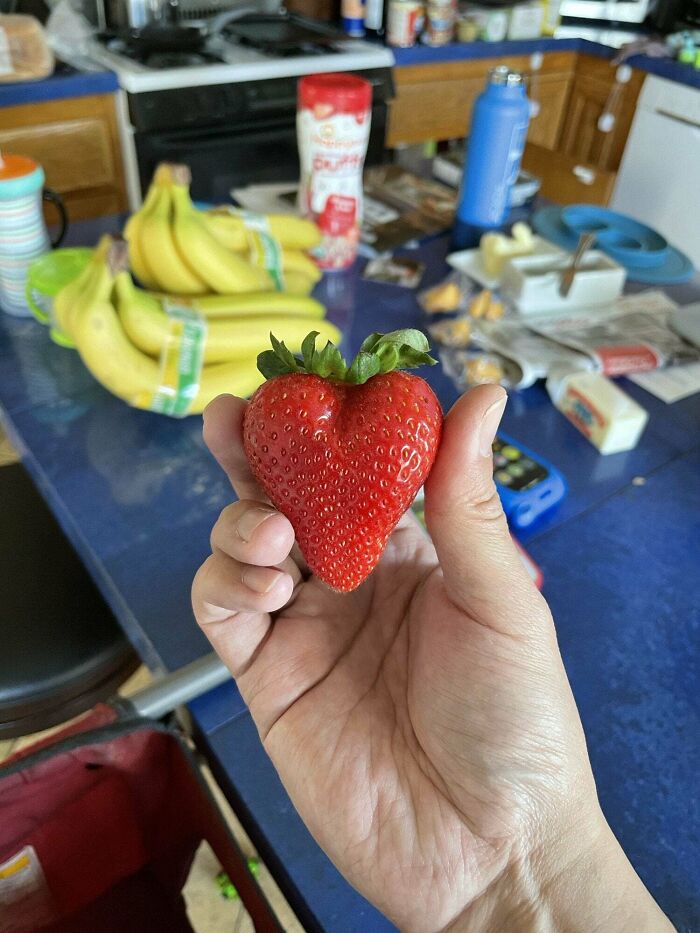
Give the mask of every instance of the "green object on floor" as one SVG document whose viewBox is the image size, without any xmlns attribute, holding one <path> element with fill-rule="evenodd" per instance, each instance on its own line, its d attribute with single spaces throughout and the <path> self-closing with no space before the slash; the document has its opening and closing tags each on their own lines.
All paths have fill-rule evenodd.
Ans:
<svg viewBox="0 0 700 933">
<path fill-rule="evenodd" d="M 228 900 L 235 900 L 239 899 L 239 894 L 235 886 L 230 880 L 226 872 L 222 871 L 216 875 L 216 882 L 222 897 Z M 247 865 L 249 870 L 254 877 L 259 873 L 259 861 L 256 857 L 247 858 Z"/>
</svg>

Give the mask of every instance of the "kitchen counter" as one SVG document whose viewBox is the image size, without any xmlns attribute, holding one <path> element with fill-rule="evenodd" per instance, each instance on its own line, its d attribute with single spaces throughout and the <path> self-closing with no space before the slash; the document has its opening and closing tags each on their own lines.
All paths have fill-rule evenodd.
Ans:
<svg viewBox="0 0 700 933">
<path fill-rule="evenodd" d="M 593 55 L 605 59 L 613 59 L 619 50 L 590 40 L 572 37 L 559 38 L 553 37 L 542 37 L 538 39 L 495 42 L 452 43 L 448 45 L 434 48 L 421 44 L 405 49 L 393 48 L 396 68 L 424 64 L 434 64 L 465 60 L 494 59 L 512 56 L 559 51 L 570 51 Z M 669 58 L 655 58 L 645 55 L 635 55 L 627 60 L 627 64 L 648 73 L 694 87 L 700 88 L 700 70 Z"/>
<path fill-rule="evenodd" d="M 602 807 L 637 871 L 680 931 L 700 929 L 700 858 L 697 848 L 697 775 L 700 770 L 698 699 L 697 515 L 700 511 L 700 395 L 667 406 L 631 383 L 624 386 L 650 413 L 649 423 L 636 449 L 603 458 L 551 404 L 542 385 L 510 394 L 502 429 L 557 465 L 567 477 L 570 492 L 558 510 L 527 534 L 527 548 L 544 572 L 544 593 L 553 608 L 561 650 L 584 725 Z M 189 593 L 193 574 L 208 552 L 211 525 L 232 496 L 230 485 L 202 443 L 201 418 L 172 419 L 129 408 L 94 382 L 75 352 L 55 346 L 38 322 L 0 315 L 0 412 L 30 474 L 144 661 L 155 671 L 175 669 L 209 652 L 208 644 L 192 618 Z M 238 691 L 230 681 L 189 704 L 197 740 L 246 829 L 307 930 L 317 933 L 388 933 L 394 928 L 347 884 L 304 828 L 266 755 Z M 412 291 L 362 279 L 362 259 L 350 272 L 327 276 L 316 292 L 345 334 L 345 353 L 351 354 L 370 330 L 418 326 L 424 322 Z M 410 254 L 426 262 L 425 287 L 446 275 L 447 237 L 438 237 Z M 92 245 L 101 233 L 121 230 L 123 217 L 72 225 L 68 243 Z M 424 372 L 446 410 L 459 394 L 438 365 Z M 681 304 L 700 298 L 700 280 L 667 289 Z"/>
<path fill-rule="evenodd" d="M 0 108 L 5 107 L 115 92 L 118 88 L 117 78 L 111 71 L 80 72 L 74 69 L 59 66 L 55 74 L 42 80 L 7 83 L 0 83 Z"/>
</svg>

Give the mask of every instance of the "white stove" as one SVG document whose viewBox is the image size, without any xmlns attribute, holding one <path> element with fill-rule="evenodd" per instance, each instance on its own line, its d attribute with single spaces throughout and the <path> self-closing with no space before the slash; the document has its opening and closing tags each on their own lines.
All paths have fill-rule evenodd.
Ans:
<svg viewBox="0 0 700 933">
<path fill-rule="evenodd" d="M 124 32 L 92 43 L 90 54 L 95 62 L 114 72 L 119 79 L 118 115 L 130 210 L 136 209 L 157 165 L 162 160 L 187 163 L 193 171 L 192 197 L 205 201 L 228 201 L 230 190 L 251 184 L 298 181 L 298 155 L 296 139 L 296 89 L 299 76 L 326 72 L 353 72 L 366 78 L 373 84 L 373 104 L 367 165 L 377 164 L 385 159 L 384 143 L 389 101 L 393 95 L 393 53 L 379 44 L 348 39 L 334 31 L 292 22 L 293 39 L 275 41 L 277 21 L 256 25 L 255 44 L 250 39 L 250 28 L 240 20 L 211 31 L 195 51 L 157 51 Z"/>
<path fill-rule="evenodd" d="M 199 61 L 199 53 L 191 53 L 192 64 L 155 67 L 129 56 L 125 47 L 116 39 L 107 46 L 95 40 L 91 43 L 90 58 L 116 74 L 122 89 L 133 94 L 152 91 L 266 80 L 275 78 L 296 77 L 312 73 L 343 71 L 357 72 L 369 69 L 392 68 L 395 62 L 391 50 L 378 44 L 357 40 L 343 40 L 333 43 L 331 51 L 278 56 L 235 42 L 222 36 L 208 38 L 203 54 L 210 60 Z M 161 53 L 161 58 L 155 61 L 175 62 L 176 54 Z M 189 53 L 176 53 L 184 57 Z"/>
</svg>

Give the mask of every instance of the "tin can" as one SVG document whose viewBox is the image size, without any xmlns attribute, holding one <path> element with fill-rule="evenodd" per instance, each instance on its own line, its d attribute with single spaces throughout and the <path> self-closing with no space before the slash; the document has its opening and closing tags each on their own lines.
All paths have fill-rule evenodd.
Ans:
<svg viewBox="0 0 700 933">
<path fill-rule="evenodd" d="M 365 0 L 341 0 L 341 15 L 343 31 L 349 36 L 355 38 L 360 38 L 365 36 Z"/>
<path fill-rule="evenodd" d="M 390 0 L 388 9 L 387 28 L 387 41 L 389 45 L 404 48 L 414 46 L 422 17 L 422 4 L 414 0 Z"/>
<path fill-rule="evenodd" d="M 431 0 L 427 7 L 426 26 L 422 39 L 427 45 L 436 47 L 445 45 L 453 41 L 456 12 L 454 0 Z"/>
</svg>

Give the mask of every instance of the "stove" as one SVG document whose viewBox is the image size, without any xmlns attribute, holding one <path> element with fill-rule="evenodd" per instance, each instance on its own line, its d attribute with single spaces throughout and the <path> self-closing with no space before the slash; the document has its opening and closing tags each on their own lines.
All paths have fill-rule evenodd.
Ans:
<svg viewBox="0 0 700 933">
<path fill-rule="evenodd" d="M 130 93 L 288 77 L 320 72 L 343 71 L 357 72 L 367 69 L 390 68 L 395 64 L 392 52 L 379 44 L 347 38 L 320 23 L 305 28 L 302 18 L 261 16 L 251 20 L 239 20 L 229 24 L 207 39 L 200 52 L 160 52 L 145 56 L 129 47 L 128 43 L 120 39 L 94 40 L 90 47 L 90 56 L 97 62 L 115 72 L 123 89 Z"/>
<path fill-rule="evenodd" d="M 278 17 L 259 23 L 265 16 L 230 23 L 208 37 L 199 51 L 139 51 L 123 39 L 92 40 L 91 58 L 116 74 L 119 82 L 118 113 L 130 208 L 137 208 L 159 160 L 183 162 L 190 166 L 193 178 L 192 193 L 196 199 L 213 202 L 229 200 L 231 188 L 270 182 L 297 181 L 299 170 L 296 137 L 296 87 L 299 76 L 324 72 L 352 72 L 369 79 L 373 86 L 373 106 L 367 165 L 378 164 L 386 159 L 384 143 L 389 101 L 393 96 L 392 68 L 394 61 L 391 51 L 378 44 L 346 38 L 321 24 L 306 25 L 300 18 Z"/>
</svg>

